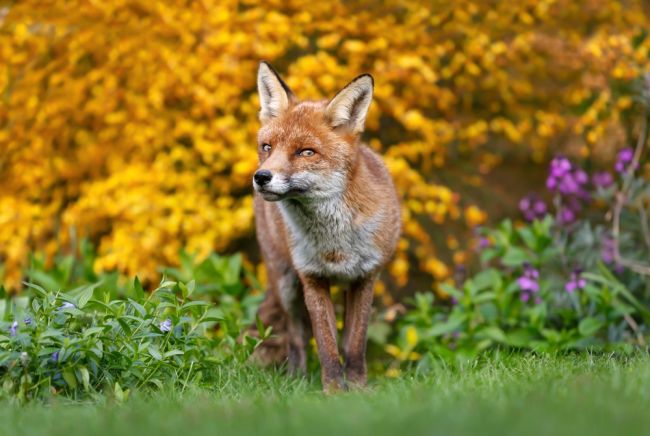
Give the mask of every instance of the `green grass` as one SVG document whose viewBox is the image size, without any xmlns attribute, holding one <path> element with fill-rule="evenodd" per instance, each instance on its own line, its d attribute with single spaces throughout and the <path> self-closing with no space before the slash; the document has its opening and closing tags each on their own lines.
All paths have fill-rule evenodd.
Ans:
<svg viewBox="0 0 650 436">
<path fill-rule="evenodd" d="M 133 395 L 124 405 L 102 396 L 93 404 L 80 404 L 57 401 L 47 405 L 35 403 L 24 406 L 0 403 L 0 433 L 14 436 L 35 434 L 74 435 L 210 435 L 237 434 L 288 435 L 292 434 L 329 435 L 333 434 L 372 435 L 455 434 L 508 435 L 647 434 L 650 427 L 650 357 L 646 354 L 630 357 L 593 356 L 583 354 L 571 356 L 491 356 L 460 368 L 440 366 L 427 375 L 406 374 L 398 379 L 373 379 L 367 391 L 324 396 L 314 379 L 288 379 L 278 372 L 260 370 L 248 367 L 224 369 L 221 374 L 216 374 L 211 389 Z"/>
</svg>

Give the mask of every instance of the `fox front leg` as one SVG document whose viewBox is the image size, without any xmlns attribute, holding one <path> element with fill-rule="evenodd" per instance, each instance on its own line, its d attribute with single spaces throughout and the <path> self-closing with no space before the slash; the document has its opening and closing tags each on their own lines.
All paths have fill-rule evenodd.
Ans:
<svg viewBox="0 0 650 436">
<path fill-rule="evenodd" d="M 292 309 L 290 312 L 288 322 L 288 373 L 294 376 L 302 376 L 306 375 L 307 369 L 307 346 L 311 332 L 309 324 L 309 316 L 306 308 L 302 288 L 292 305 Z"/>
<path fill-rule="evenodd" d="M 321 367 L 321 378 L 324 391 L 331 392 L 346 389 L 343 374 L 343 368 L 338 350 L 335 312 L 330 294 L 329 281 L 324 278 L 307 276 L 302 278 L 305 302 L 311 321 L 313 334 L 316 341 Z"/>
<path fill-rule="evenodd" d="M 372 308 L 373 294 L 373 289 L 376 278 L 376 273 L 371 276 L 360 279 L 352 283 L 346 294 L 343 347 L 346 378 L 349 384 L 362 387 L 366 385 L 367 379 L 367 370 L 365 357 L 368 325 Z"/>
</svg>

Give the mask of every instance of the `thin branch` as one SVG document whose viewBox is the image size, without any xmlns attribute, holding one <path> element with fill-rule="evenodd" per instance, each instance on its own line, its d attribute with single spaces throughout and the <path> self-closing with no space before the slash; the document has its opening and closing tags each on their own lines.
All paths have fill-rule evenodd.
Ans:
<svg viewBox="0 0 650 436">
<path fill-rule="evenodd" d="M 643 206 L 640 202 L 637 206 L 639 211 L 642 233 L 643 233 L 645 242 L 650 251 L 650 229 L 648 223 L 648 217 L 646 212 Z"/>
<path fill-rule="evenodd" d="M 637 142 L 633 159 L 626 171 L 623 184 L 621 191 L 616 193 L 613 211 L 613 222 L 612 235 L 614 242 L 614 258 L 615 262 L 632 270 L 640 274 L 646 275 L 650 275 L 650 265 L 624 258 L 620 253 L 620 219 L 622 210 L 628 197 L 628 191 L 632 180 L 632 176 L 635 170 L 639 165 L 641 155 L 648 138 L 648 122 L 649 116 L 647 112 L 643 118 L 642 131 Z"/>
<path fill-rule="evenodd" d="M 644 337 L 640 330 L 638 325 L 634 319 L 628 314 L 627 313 L 623 315 L 625 320 L 637 336 L 637 340 L 639 344 L 639 345 L 644 346 L 646 345 Z"/>
</svg>

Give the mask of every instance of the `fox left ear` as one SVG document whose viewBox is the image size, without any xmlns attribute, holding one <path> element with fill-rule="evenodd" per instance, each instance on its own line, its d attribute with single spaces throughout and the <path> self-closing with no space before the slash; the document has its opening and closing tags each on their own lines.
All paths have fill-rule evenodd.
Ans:
<svg viewBox="0 0 650 436">
<path fill-rule="evenodd" d="M 372 76 L 367 73 L 356 78 L 334 96 L 334 97 L 328 104 L 326 110 L 326 115 L 329 120 L 332 127 L 344 127 L 349 129 L 353 133 L 361 133 L 364 129 L 365 121 L 372 98 L 374 82 Z"/>
<path fill-rule="evenodd" d="M 277 72 L 273 69 L 269 63 L 262 61 L 259 66 L 257 81 L 259 98 L 261 107 L 259 115 L 260 121 L 265 122 L 278 116 L 288 108 L 291 101 L 296 98 L 286 83 L 282 80 Z"/>
</svg>

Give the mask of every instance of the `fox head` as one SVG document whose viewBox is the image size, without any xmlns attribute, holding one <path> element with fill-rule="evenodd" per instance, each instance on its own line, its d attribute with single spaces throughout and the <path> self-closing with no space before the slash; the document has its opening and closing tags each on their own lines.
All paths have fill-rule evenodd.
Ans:
<svg viewBox="0 0 650 436">
<path fill-rule="evenodd" d="M 259 167 L 253 178 L 254 189 L 267 201 L 276 201 L 289 198 L 304 200 L 331 198 L 344 192 L 357 156 L 359 137 L 364 128 L 366 116 L 372 99 L 373 89 L 373 78 L 367 74 L 359 76 L 342 89 L 330 101 L 298 101 L 287 85 L 267 62 L 260 62 L 257 81 L 260 104 L 261 127 L 258 134 Z"/>
</svg>

